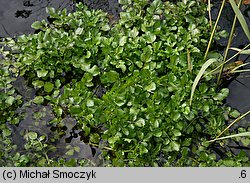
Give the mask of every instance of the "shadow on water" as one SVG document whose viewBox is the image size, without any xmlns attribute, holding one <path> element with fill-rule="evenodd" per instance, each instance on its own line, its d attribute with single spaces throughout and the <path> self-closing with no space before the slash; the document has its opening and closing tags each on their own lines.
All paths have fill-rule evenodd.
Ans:
<svg viewBox="0 0 250 183">
<path fill-rule="evenodd" d="M 74 7 L 73 4 L 72 0 L 6 0 L 1 0 L 0 3 L 0 37 L 13 36 L 22 34 L 26 34 L 33 33 L 33 30 L 31 29 L 31 25 L 34 21 L 39 20 L 46 19 L 48 15 L 46 14 L 45 9 L 46 7 L 51 6 L 60 9 L 66 8 L 70 11 L 72 11 Z"/>
<path fill-rule="evenodd" d="M 57 149 L 49 153 L 49 157 L 53 157 L 78 158 L 76 159 L 86 158 L 92 161 L 97 166 L 103 163 L 99 158 L 100 150 L 89 146 L 83 143 L 80 134 L 81 132 L 73 128 L 77 125 L 75 120 L 69 116 L 65 116 L 61 123 L 62 134 L 58 136 L 57 130 L 49 121 L 54 118 L 51 107 L 50 105 L 45 106 L 30 104 L 27 108 L 26 104 L 35 97 L 35 90 L 27 86 L 23 78 L 19 78 L 14 84 L 14 86 L 19 93 L 23 96 L 24 101 L 24 105 L 17 110 L 17 113 L 23 116 L 23 118 L 18 127 L 13 128 L 14 134 L 13 139 L 17 146 L 17 151 L 23 152 L 24 148 L 23 145 L 25 141 L 22 135 L 28 131 L 32 131 L 36 132 L 40 135 L 45 135 L 47 140 L 52 139 L 52 143 Z M 34 32 L 31 28 L 31 24 L 35 21 L 49 18 L 44 9 L 49 6 L 59 9 L 66 8 L 69 12 L 75 9 L 74 3 L 78 2 L 82 2 L 82 0 L 7 0 L 9 1 L 0 0 L 0 37 L 12 37 L 17 35 L 33 33 Z M 246 74 L 241 74 L 229 84 L 230 94 L 226 101 L 229 105 L 243 113 L 250 110 L 250 73 L 244 73 Z M 84 0 L 84 3 L 91 8 L 97 9 L 101 9 L 112 15 L 114 19 L 118 19 L 121 8 L 117 2 L 117 0 Z M 220 20 L 220 27 L 230 33 L 230 29 L 233 19 L 233 12 L 228 2 Z M 241 48 L 249 43 L 238 22 L 236 29 L 236 36 L 231 46 Z M 70 156 L 65 155 L 68 145 L 80 147 L 80 151 Z M 248 25 L 250 25 L 250 6 L 243 5 L 242 9 L 243 13 L 246 18 Z M 223 52 L 227 43 L 227 39 L 222 39 L 215 44 L 218 51 Z M 236 153 L 238 153 L 241 148 L 242 144 L 238 144 L 232 141 L 230 150 Z M 212 11 L 213 20 L 216 18 L 220 4 L 217 0 Z M 237 126 L 249 127 L 250 116 L 248 116 L 245 121 L 240 122 Z M 250 61 L 245 56 L 241 56 L 237 59 L 241 60 Z M 250 154 L 250 149 L 245 149 L 249 156 Z M 235 53 L 231 51 L 229 56 Z"/>
</svg>

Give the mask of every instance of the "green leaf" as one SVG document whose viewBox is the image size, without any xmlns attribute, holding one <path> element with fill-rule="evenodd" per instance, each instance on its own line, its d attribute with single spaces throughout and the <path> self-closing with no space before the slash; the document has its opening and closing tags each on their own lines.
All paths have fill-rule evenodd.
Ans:
<svg viewBox="0 0 250 183">
<path fill-rule="evenodd" d="M 99 143 L 100 139 L 100 138 L 99 134 L 95 133 L 91 133 L 93 134 L 90 134 L 90 142 L 97 143 Z"/>
<path fill-rule="evenodd" d="M 80 114 L 82 112 L 82 108 L 78 105 L 77 105 L 70 107 L 70 112 L 73 114 Z"/>
<path fill-rule="evenodd" d="M 173 141 L 171 141 L 169 145 L 171 149 L 175 151 L 179 151 L 180 150 L 180 146 L 177 142 Z"/>
<path fill-rule="evenodd" d="M 50 82 L 46 82 L 44 86 L 44 91 L 49 93 L 50 92 L 54 89 L 54 84 Z"/>
<path fill-rule="evenodd" d="M 146 91 L 151 92 L 155 90 L 156 90 L 156 84 L 153 82 L 152 82 L 143 89 L 148 90 Z"/>
<path fill-rule="evenodd" d="M 43 26 L 41 22 L 39 21 L 35 21 L 34 24 L 33 22 L 31 26 L 32 28 L 38 30 L 36 29 L 41 29 Z"/>
<path fill-rule="evenodd" d="M 202 67 L 196 77 L 193 83 L 191 91 L 190 102 L 190 106 L 191 106 L 193 98 L 194 93 L 197 86 L 202 76 L 207 68 L 213 63 L 217 61 L 217 59 L 212 58 L 208 60 L 202 65 Z"/>
<path fill-rule="evenodd" d="M 38 135 L 36 132 L 29 132 L 26 134 L 29 139 L 33 140 L 37 139 Z"/>
<path fill-rule="evenodd" d="M 210 105 L 205 105 L 204 104 L 203 109 L 205 112 L 209 112 L 210 107 L 208 106 Z"/>
<path fill-rule="evenodd" d="M 81 27 L 79 27 L 77 28 L 75 33 L 77 34 L 75 35 L 81 35 L 83 33 L 84 29 Z"/>
<path fill-rule="evenodd" d="M 234 110 L 229 113 L 229 114 L 231 117 L 236 118 L 240 116 L 240 112 L 238 110 Z"/>
<path fill-rule="evenodd" d="M 126 5 L 131 4 L 131 0 L 118 0 L 119 4 L 124 5 Z"/>
<path fill-rule="evenodd" d="M 46 7 L 46 14 L 47 12 L 50 16 L 55 17 L 56 13 L 56 12 L 55 8 L 51 7 Z"/>
<path fill-rule="evenodd" d="M 69 149 L 71 150 L 68 150 L 65 154 L 69 156 L 73 156 L 74 154 L 74 149 Z"/>
<path fill-rule="evenodd" d="M 40 77 L 45 77 L 48 73 L 48 71 L 46 70 L 39 70 L 37 71 L 37 75 L 40 79 Z"/>
<path fill-rule="evenodd" d="M 126 66 L 122 63 L 118 63 L 120 64 L 116 66 L 116 68 L 120 68 L 122 71 L 123 72 L 127 71 L 126 70 Z"/>
<path fill-rule="evenodd" d="M 242 142 L 243 146 L 247 147 L 248 146 L 250 145 L 250 136 L 247 138 L 241 138 L 240 141 Z"/>
<path fill-rule="evenodd" d="M 86 70 L 94 76 L 97 76 L 100 72 L 100 70 L 98 66 L 94 65 L 91 69 L 88 70 Z"/>
<path fill-rule="evenodd" d="M 121 95 L 119 96 L 117 96 L 117 97 L 114 102 L 115 102 L 116 105 L 120 107 L 124 105 L 126 102 L 125 96 Z"/>
<path fill-rule="evenodd" d="M 79 153 L 81 149 L 80 148 L 79 146 L 74 146 L 74 148 L 73 148 L 75 152 Z"/>
<path fill-rule="evenodd" d="M 215 101 L 216 100 L 221 101 L 225 99 L 228 95 L 229 93 L 229 89 L 228 88 L 225 88 L 221 89 L 221 90 L 217 95 L 213 97 Z"/>
<path fill-rule="evenodd" d="M 60 88 L 61 84 L 61 82 L 58 78 L 55 83 L 56 88 Z"/>
<path fill-rule="evenodd" d="M 12 96 L 11 96 L 7 97 L 8 98 L 4 101 L 9 105 L 12 105 L 15 100 L 16 99 Z"/>
<path fill-rule="evenodd" d="M 101 76 L 101 82 L 104 84 L 108 83 L 112 83 L 116 82 L 119 78 L 119 73 L 118 73 L 115 71 L 112 71 L 108 72 L 104 72 Z"/>
<path fill-rule="evenodd" d="M 136 38 L 134 37 L 138 36 L 139 32 L 137 28 L 136 27 L 132 27 L 134 28 L 129 32 L 129 37 L 131 37 Z"/>
<path fill-rule="evenodd" d="M 235 165 L 235 161 L 230 159 L 227 159 L 222 161 L 224 165 L 230 167 L 234 167 Z"/>
<path fill-rule="evenodd" d="M 87 99 L 87 106 L 89 107 L 93 107 L 94 105 L 94 101 L 90 99 Z"/>
<path fill-rule="evenodd" d="M 38 104 L 42 104 L 44 102 L 44 98 L 41 96 L 36 96 L 33 100 L 34 103 Z"/>
<path fill-rule="evenodd" d="M 173 131 L 172 129 L 172 133 L 174 134 L 174 136 L 178 137 L 176 136 L 181 136 L 181 132 L 178 130 L 174 129 Z"/>
<path fill-rule="evenodd" d="M 154 34 L 147 32 L 145 36 L 145 38 L 147 42 L 147 43 L 151 44 L 152 43 L 156 40 L 156 36 Z"/>
<path fill-rule="evenodd" d="M 134 123 L 139 127 L 143 127 L 145 124 L 145 120 L 143 118 L 141 118 L 139 119 Z"/>
<path fill-rule="evenodd" d="M 140 145 L 139 146 L 140 155 L 148 153 L 148 149 L 143 145 L 142 144 Z"/>
<path fill-rule="evenodd" d="M 180 119 L 181 115 L 179 112 L 174 112 L 173 115 L 173 119 L 174 121 L 178 121 Z"/>
<path fill-rule="evenodd" d="M 3 137 L 7 137 L 11 135 L 12 134 L 11 130 L 7 129 L 3 129 L 2 132 Z"/>
<path fill-rule="evenodd" d="M 44 86 L 44 82 L 39 80 L 35 80 L 37 81 L 33 81 L 32 84 L 36 90 L 37 89 L 42 88 Z"/>
<path fill-rule="evenodd" d="M 61 116 L 63 111 L 61 107 L 57 106 L 54 110 L 56 114 L 56 115 L 60 117 Z"/>
<path fill-rule="evenodd" d="M 122 132 L 127 136 L 129 135 L 129 130 L 126 128 L 122 128 Z"/>
<path fill-rule="evenodd" d="M 154 136 L 159 138 L 160 137 L 162 136 L 162 131 L 160 130 L 156 130 L 153 134 Z"/>
<path fill-rule="evenodd" d="M 25 42 L 23 43 L 28 42 L 28 39 L 26 35 L 21 35 L 19 36 L 18 37 L 18 42 Z"/>
<path fill-rule="evenodd" d="M 119 41 L 119 45 L 122 46 L 124 46 L 127 41 L 127 37 L 126 36 L 122 36 Z"/>
<path fill-rule="evenodd" d="M 74 158 L 69 158 L 71 159 L 66 162 L 65 163 L 65 167 L 76 167 L 77 165 L 77 160 Z"/>
<path fill-rule="evenodd" d="M 106 31 L 110 30 L 110 26 L 108 24 L 104 24 L 106 25 L 102 26 L 101 30 Z"/>
<path fill-rule="evenodd" d="M 108 140 L 109 143 L 111 144 L 115 144 L 116 142 L 117 141 L 121 138 L 118 136 L 113 136 L 115 137 L 110 137 Z"/>
</svg>

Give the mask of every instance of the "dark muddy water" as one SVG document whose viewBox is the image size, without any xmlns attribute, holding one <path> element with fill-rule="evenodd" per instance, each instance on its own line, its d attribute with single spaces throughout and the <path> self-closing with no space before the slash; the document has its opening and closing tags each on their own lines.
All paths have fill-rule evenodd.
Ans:
<svg viewBox="0 0 250 183">
<path fill-rule="evenodd" d="M 47 19 L 47 15 L 44 9 L 49 6 L 59 9 L 67 8 L 68 11 L 74 11 L 74 2 L 78 2 L 82 0 L 4 0 L 0 0 L 0 37 L 12 37 L 17 35 L 33 33 L 33 31 L 30 26 L 34 21 L 38 20 Z M 14 129 L 15 133 L 14 140 L 18 145 L 20 151 L 23 147 L 22 146 L 23 142 L 20 135 L 25 129 L 29 129 L 45 135 L 50 139 L 54 135 L 48 122 L 48 121 L 54 117 L 49 106 L 29 106 L 20 108 L 17 112 L 26 114 L 17 129 Z M 54 144 L 58 150 L 49 156 L 53 157 L 56 153 L 59 156 L 63 156 L 66 151 L 65 147 L 68 141 L 72 146 L 77 145 L 82 150 L 77 154 L 72 155 L 75 158 L 88 158 L 97 164 L 94 165 L 100 165 L 102 161 L 96 157 L 99 155 L 98 149 L 95 149 L 95 154 L 92 153 L 93 149 L 83 143 L 80 138 L 73 129 L 76 124 L 75 120 L 67 116 L 64 120 L 66 125 L 64 129 L 67 129 L 63 138 Z M 250 73 L 245 73 L 240 75 L 229 84 L 230 93 L 226 103 L 243 113 L 250 110 Z M 84 3 L 88 5 L 90 8 L 101 9 L 111 14 L 118 19 L 121 9 L 116 0 L 84 0 Z M 229 32 L 234 16 L 234 14 L 229 4 L 227 4 L 224 10 L 219 24 L 221 28 L 226 30 Z M 238 22 L 236 29 L 236 33 L 232 45 L 234 47 L 242 48 L 249 43 L 249 42 Z M 29 99 L 34 97 L 34 91 L 26 86 L 25 81 L 20 78 L 15 87 L 24 98 Z M 248 24 L 250 26 L 250 6 L 243 5 L 242 10 Z M 216 43 L 216 47 L 219 51 L 223 52 L 227 43 L 227 39 L 222 39 Z M 220 6 L 219 1 L 215 1 L 212 16 L 215 20 Z M 44 111 L 44 115 L 40 120 L 34 119 L 34 113 L 39 111 Z M 249 127 L 250 116 L 247 116 L 245 120 L 239 123 L 240 126 Z M 244 60 L 245 62 L 249 62 L 249 58 L 243 55 L 237 58 L 237 60 Z M 229 56 L 233 55 L 236 52 L 230 51 Z M 232 149 L 237 152 L 237 148 Z M 250 151 L 248 153 L 250 156 Z"/>
<path fill-rule="evenodd" d="M 60 9 L 66 8 L 70 11 L 71 10 L 72 12 L 73 8 L 73 4 L 72 0 L 0 0 L 0 37 L 13 36 L 23 34 L 28 34 L 33 32 L 33 31 L 30 26 L 34 21 L 39 20 L 46 19 L 48 15 L 46 14 L 45 9 L 46 7 L 51 6 Z"/>
<path fill-rule="evenodd" d="M 237 109 L 242 113 L 247 112 L 250 108 L 250 72 L 245 72 L 247 73 L 242 73 L 233 80 L 231 81 L 229 85 L 230 93 L 229 97 L 227 99 L 227 104 L 228 104 L 232 107 Z M 226 3 L 226 5 L 222 13 L 222 16 L 219 25 L 222 29 L 228 31 L 226 32 L 230 32 L 232 24 L 234 17 L 234 13 L 229 3 Z M 240 22 L 237 22 L 235 30 L 235 34 L 231 47 L 242 48 L 244 48 L 248 43 L 249 45 L 249 41 L 246 36 L 239 23 Z M 248 25 L 250 25 L 250 6 L 248 5 L 243 5 L 242 4 L 241 9 Z M 227 38 L 225 38 L 217 42 L 217 46 L 218 50 L 222 52 L 224 51 L 226 46 L 227 46 Z M 215 19 L 217 15 L 220 6 L 219 1 L 214 5 L 214 7 L 212 13 L 212 18 Z M 250 58 L 248 58 L 248 55 L 240 55 L 238 58 L 237 56 L 235 60 L 232 61 L 242 60 L 245 62 L 250 62 Z M 227 58 L 230 58 L 233 54 L 237 53 L 234 51 L 230 51 Z M 246 116 L 246 120 L 250 121 L 250 115 Z M 244 67 L 244 69 L 250 68 L 249 67 L 249 66 Z"/>
</svg>

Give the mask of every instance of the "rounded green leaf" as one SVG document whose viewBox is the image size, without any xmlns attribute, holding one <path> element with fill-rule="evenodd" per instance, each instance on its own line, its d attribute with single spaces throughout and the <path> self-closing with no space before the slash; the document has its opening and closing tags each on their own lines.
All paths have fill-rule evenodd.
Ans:
<svg viewBox="0 0 250 183">
<path fill-rule="evenodd" d="M 48 71 L 46 70 L 39 70 L 37 71 L 37 75 L 40 79 L 40 77 L 45 77 L 48 73 Z"/>
<path fill-rule="evenodd" d="M 215 101 L 216 100 L 221 101 L 225 99 L 228 95 L 229 93 L 229 89 L 227 88 L 223 88 L 217 95 L 213 97 Z"/>
<path fill-rule="evenodd" d="M 100 138 L 99 134 L 95 133 L 91 133 L 93 134 L 90 134 L 90 142 L 97 143 L 99 143 L 100 139 Z"/>
<path fill-rule="evenodd" d="M 139 119 L 134 123 L 139 127 L 143 127 L 145 124 L 145 120 L 143 118 L 141 118 Z"/>
<path fill-rule="evenodd" d="M 116 82 L 119 78 L 119 73 L 118 73 L 115 71 L 112 71 L 108 72 L 104 72 L 101 77 L 101 82 L 104 84 L 108 83 L 112 83 Z"/>
<path fill-rule="evenodd" d="M 231 117 L 236 118 L 240 116 L 240 112 L 238 110 L 234 110 L 229 113 L 229 114 Z"/>
<path fill-rule="evenodd" d="M 33 81 L 32 84 L 36 89 L 38 88 L 42 88 L 44 86 L 44 82 L 39 80 L 35 80 L 37 81 Z"/>
<path fill-rule="evenodd" d="M 12 105 L 15 100 L 16 99 L 12 96 L 11 96 L 7 97 L 8 98 L 4 101 L 9 105 Z"/>
<path fill-rule="evenodd" d="M 61 82 L 58 78 L 55 83 L 56 88 L 59 88 L 61 86 Z"/>
<path fill-rule="evenodd" d="M 173 131 L 172 129 L 172 133 L 174 134 L 174 136 L 178 137 L 176 136 L 181 136 L 181 132 L 179 130 L 175 129 Z"/>
<path fill-rule="evenodd" d="M 41 96 L 36 96 L 33 100 L 34 103 L 38 104 L 42 104 L 44 102 L 44 98 Z"/>
<path fill-rule="evenodd" d="M 94 76 L 98 75 L 100 72 L 100 70 L 98 66 L 94 65 L 91 69 L 87 70 L 89 73 L 90 73 Z"/>
<path fill-rule="evenodd" d="M 78 114 L 82 112 L 82 108 L 78 105 L 77 105 L 70 107 L 70 112 L 73 114 Z"/>
<path fill-rule="evenodd" d="M 61 116 L 63 111 L 61 107 L 57 106 L 54 110 L 54 112 L 58 115 L 56 116 Z"/>
<path fill-rule="evenodd" d="M 37 139 L 38 136 L 36 132 L 29 132 L 28 134 L 27 132 L 27 137 L 32 140 Z"/>
<path fill-rule="evenodd" d="M 171 141 L 169 145 L 170 145 L 170 146 L 173 151 L 179 151 L 180 149 L 180 144 L 176 143 L 178 142 L 172 141 Z"/>
<path fill-rule="evenodd" d="M 94 105 L 94 101 L 90 99 L 87 99 L 87 106 L 89 107 L 93 107 Z"/>
<path fill-rule="evenodd" d="M 66 154 L 66 155 L 71 156 L 75 155 L 74 154 L 74 149 L 71 149 L 67 151 Z"/>
<path fill-rule="evenodd" d="M 31 26 L 32 28 L 37 30 L 38 29 L 42 28 L 42 23 L 39 21 L 35 21 Z"/>
<path fill-rule="evenodd" d="M 160 137 L 162 136 L 162 131 L 161 130 L 157 130 L 153 133 L 154 135 L 154 136 L 159 138 Z"/>
<path fill-rule="evenodd" d="M 44 86 L 44 91 L 49 93 L 50 92 L 54 89 L 54 84 L 50 82 L 46 82 Z"/>
<path fill-rule="evenodd" d="M 119 45 L 122 46 L 124 46 L 127 41 L 127 36 L 122 36 L 119 41 Z"/>
<path fill-rule="evenodd" d="M 142 155 L 143 154 L 148 153 L 148 149 L 143 145 L 141 144 L 139 147 L 140 154 Z"/>
<path fill-rule="evenodd" d="M 102 26 L 101 30 L 106 31 L 110 30 L 110 26 L 108 24 L 104 24 L 106 25 Z"/>
<path fill-rule="evenodd" d="M 155 90 L 156 90 L 156 84 L 153 82 L 152 82 L 143 89 L 148 90 L 146 91 L 151 92 Z"/>
<path fill-rule="evenodd" d="M 173 119 L 174 121 L 178 121 L 179 120 L 181 116 L 179 112 L 174 112 L 173 115 Z"/>
</svg>

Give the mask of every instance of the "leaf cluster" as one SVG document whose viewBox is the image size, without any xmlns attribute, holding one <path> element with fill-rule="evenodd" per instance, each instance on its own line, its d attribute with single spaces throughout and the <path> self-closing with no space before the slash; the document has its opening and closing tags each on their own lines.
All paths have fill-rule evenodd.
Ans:
<svg viewBox="0 0 250 183">
<path fill-rule="evenodd" d="M 58 11 L 52 8 L 46 8 L 52 22 L 40 21 L 33 22 L 32 26 L 38 33 L 20 36 L 16 39 L 5 39 L 5 45 L 12 50 L 5 54 L 4 60 L 12 58 L 13 63 L 9 64 L 18 71 L 18 76 L 24 77 L 30 86 L 36 89 L 36 97 L 31 101 L 37 105 L 51 105 L 56 118 L 49 122 L 55 126 L 59 126 L 65 116 L 73 117 L 77 122 L 77 129 L 81 131 L 80 135 L 83 142 L 90 145 L 99 147 L 105 160 L 113 166 L 215 166 L 216 157 L 213 153 L 213 147 L 202 143 L 221 132 L 226 123 L 225 114 L 230 112 L 230 108 L 223 107 L 223 100 L 227 97 L 229 90 L 225 88 L 217 91 L 213 76 L 208 77 L 197 86 L 197 90 L 194 95 L 192 106 L 189 105 L 190 91 L 195 77 L 204 62 L 204 53 L 209 37 L 209 23 L 205 16 L 205 6 L 201 1 L 185 0 L 174 3 L 168 1 L 164 2 L 160 0 L 120 0 L 123 10 L 120 14 L 120 19 L 111 25 L 107 14 L 99 10 L 90 10 L 81 3 L 77 4 L 76 12 L 66 14 L 66 10 Z M 35 145 L 39 151 L 43 151 L 44 146 L 36 146 L 40 144 L 36 133 L 30 133 L 26 136 L 32 140 L 26 146 L 30 148 Z M 12 104 L 14 99 L 6 97 L 5 104 Z M 66 153 L 74 153 L 75 149 L 71 149 Z M 227 154 L 228 162 L 233 155 Z M 240 163 L 247 161 L 243 158 Z"/>
</svg>

